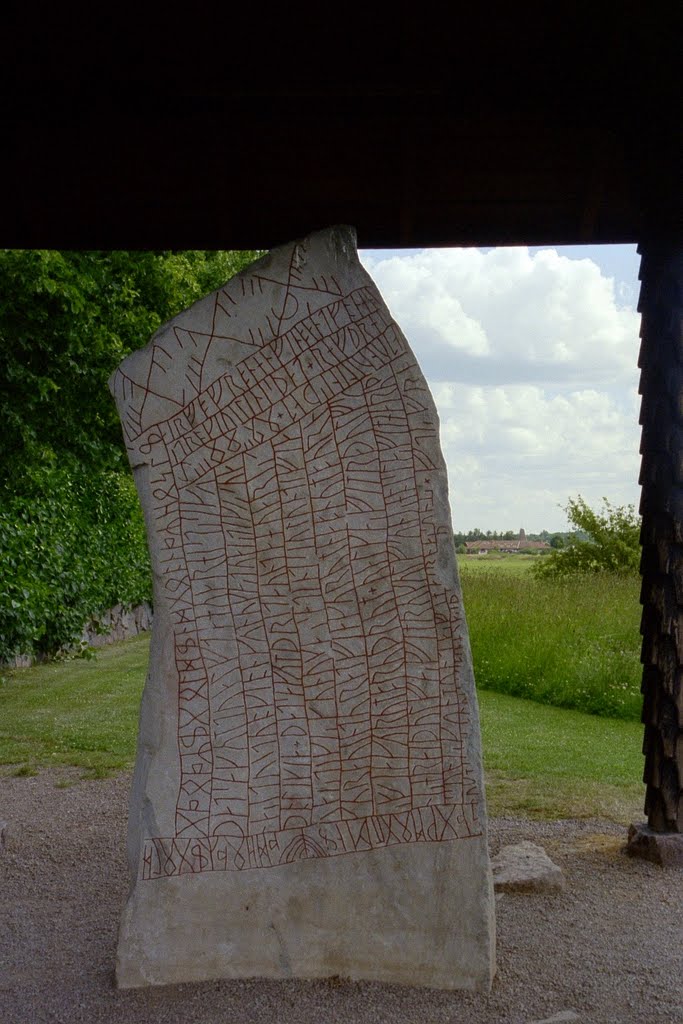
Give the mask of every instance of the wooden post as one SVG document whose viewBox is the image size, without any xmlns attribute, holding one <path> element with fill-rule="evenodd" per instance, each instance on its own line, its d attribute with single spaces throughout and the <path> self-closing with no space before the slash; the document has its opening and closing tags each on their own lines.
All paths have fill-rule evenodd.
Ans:
<svg viewBox="0 0 683 1024">
<path fill-rule="evenodd" d="M 683 248 L 656 244 L 641 246 L 641 291 L 638 309 L 642 316 L 639 365 L 641 370 L 641 471 L 642 619 L 643 707 L 646 798 L 645 807 L 649 826 L 630 827 L 629 851 L 664 863 L 683 860 L 683 538 Z"/>
</svg>

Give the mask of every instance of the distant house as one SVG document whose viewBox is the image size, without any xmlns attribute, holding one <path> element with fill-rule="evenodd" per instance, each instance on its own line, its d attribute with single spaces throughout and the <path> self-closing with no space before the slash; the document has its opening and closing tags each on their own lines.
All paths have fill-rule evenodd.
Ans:
<svg viewBox="0 0 683 1024">
<path fill-rule="evenodd" d="M 496 551 L 500 553 L 514 553 L 550 550 L 550 545 L 545 541 L 528 540 L 524 530 L 520 529 L 519 538 L 512 540 L 505 540 L 501 539 L 465 541 L 466 553 L 484 555 L 492 551 Z"/>
</svg>

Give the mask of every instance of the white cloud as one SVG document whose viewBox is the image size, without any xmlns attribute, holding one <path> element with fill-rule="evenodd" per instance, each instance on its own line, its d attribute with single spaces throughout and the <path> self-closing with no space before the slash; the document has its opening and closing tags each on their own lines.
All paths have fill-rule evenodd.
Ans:
<svg viewBox="0 0 683 1024">
<path fill-rule="evenodd" d="M 439 384 L 433 388 L 440 414 L 442 442 L 449 471 L 454 520 L 465 528 L 476 525 L 489 529 L 513 529 L 523 525 L 528 530 L 561 528 L 564 517 L 558 507 L 566 505 L 568 496 L 580 493 L 593 504 L 605 496 L 618 504 L 633 503 L 638 461 L 638 429 L 634 410 L 616 402 L 611 395 L 591 389 L 551 395 L 536 385 L 498 386 L 491 388 L 457 384 Z M 473 481 L 477 486 L 474 501 L 471 494 Z"/>
<path fill-rule="evenodd" d="M 616 504 L 637 503 L 638 439 L 636 386 L 639 319 L 634 309 L 622 305 L 629 282 L 615 282 L 590 258 L 570 259 L 549 248 L 532 254 L 524 247 L 483 252 L 470 249 L 426 250 L 411 255 L 361 256 L 411 344 L 431 386 L 439 412 L 456 529 L 562 529 L 566 520 L 559 507 L 578 492 L 595 505 L 605 495 Z"/>
<path fill-rule="evenodd" d="M 533 255 L 525 248 L 501 248 L 486 253 L 473 249 L 424 250 L 416 254 L 379 259 L 364 253 L 365 264 L 413 346 L 420 349 L 423 368 L 429 379 L 497 383 L 530 380 L 546 383 L 581 384 L 588 370 L 593 380 L 611 380 L 628 374 L 633 366 L 638 320 L 631 308 L 618 308 L 614 281 L 602 275 L 599 267 L 590 259 L 569 259 L 548 248 Z"/>
</svg>

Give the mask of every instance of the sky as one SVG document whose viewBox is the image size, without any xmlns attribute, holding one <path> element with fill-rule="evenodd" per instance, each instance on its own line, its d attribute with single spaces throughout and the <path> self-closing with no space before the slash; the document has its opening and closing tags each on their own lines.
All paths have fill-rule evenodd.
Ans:
<svg viewBox="0 0 683 1024">
<path fill-rule="evenodd" d="M 640 319 L 637 313 L 639 260 L 635 245 L 480 249 L 364 250 L 359 254 L 411 346 L 433 393 L 440 419 L 442 446 L 447 466 L 454 529 L 557 531 L 568 529 L 564 506 L 579 494 L 595 508 L 606 498 L 615 505 L 639 504 L 638 352 Z"/>
</svg>

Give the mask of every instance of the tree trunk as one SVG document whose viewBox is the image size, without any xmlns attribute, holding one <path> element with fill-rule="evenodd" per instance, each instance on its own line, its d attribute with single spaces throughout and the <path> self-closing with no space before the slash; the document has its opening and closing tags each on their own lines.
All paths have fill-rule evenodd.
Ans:
<svg viewBox="0 0 683 1024">
<path fill-rule="evenodd" d="M 642 619 L 643 707 L 646 798 L 645 807 L 649 827 L 655 832 L 683 832 L 682 784 L 683 780 L 683 248 L 653 244 L 639 246 L 641 257 L 639 311 L 642 315 L 640 358 L 641 382 L 642 463 L 641 467 L 642 559 Z"/>
</svg>

